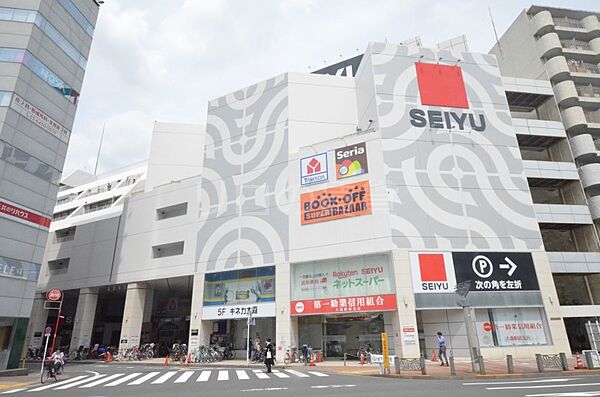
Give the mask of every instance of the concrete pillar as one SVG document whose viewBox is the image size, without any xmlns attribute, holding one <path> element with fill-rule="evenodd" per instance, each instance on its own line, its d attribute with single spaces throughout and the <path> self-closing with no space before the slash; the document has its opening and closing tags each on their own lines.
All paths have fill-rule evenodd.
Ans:
<svg viewBox="0 0 600 397">
<path fill-rule="evenodd" d="M 145 283 L 132 283 L 127 285 L 127 289 L 120 338 L 119 349 L 122 349 L 136 345 L 140 343 L 140 339 L 146 304 L 146 299 L 149 289 Z"/>
<path fill-rule="evenodd" d="M 189 344 L 188 344 L 190 352 L 192 352 L 200 346 L 208 346 L 210 335 L 212 331 L 212 321 L 202 321 L 203 298 L 204 292 L 204 282 L 205 280 L 204 273 L 195 273 L 193 281 L 192 300 L 190 317 Z"/>
<path fill-rule="evenodd" d="M 394 270 L 398 309 L 397 310 L 398 320 L 391 324 L 398 327 L 393 329 L 394 334 L 395 352 L 399 357 L 416 358 L 420 356 L 420 350 L 417 326 L 416 310 L 416 306 L 412 282 L 408 250 L 394 250 L 392 253 L 392 264 Z"/>
<path fill-rule="evenodd" d="M 291 277 L 290 273 L 291 269 L 289 263 L 276 265 L 275 285 L 276 305 L 276 337 L 274 341 L 276 348 L 276 358 L 278 362 L 283 362 L 286 350 L 293 345 L 298 346 L 298 318 L 290 316 L 291 286 Z"/>
<path fill-rule="evenodd" d="M 48 316 L 49 310 L 44 309 L 45 295 L 43 292 L 35 295 L 30 318 L 28 325 L 24 347 L 24 351 L 26 352 L 28 348 L 40 348 L 39 343 L 42 341 L 38 337 L 34 338 L 34 334 L 37 332 L 42 332 L 42 339 Z"/>
<path fill-rule="evenodd" d="M 74 322 L 70 346 L 70 351 L 74 351 L 79 348 L 79 346 L 89 347 L 91 343 L 91 339 L 95 317 L 98 295 L 98 288 L 85 288 L 80 289 L 76 312 Z"/>
</svg>

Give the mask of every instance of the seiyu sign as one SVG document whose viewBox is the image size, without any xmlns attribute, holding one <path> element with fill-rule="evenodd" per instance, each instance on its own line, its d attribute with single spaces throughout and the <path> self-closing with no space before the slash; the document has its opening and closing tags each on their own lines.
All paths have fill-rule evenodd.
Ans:
<svg viewBox="0 0 600 397">
<path fill-rule="evenodd" d="M 455 291 L 457 283 L 470 281 L 470 291 L 504 291 L 527 290 L 539 290 L 539 287 L 532 258 L 530 253 L 466 252 L 425 252 L 421 253 L 411 253 L 410 258 L 414 293 L 451 293 Z"/>
</svg>

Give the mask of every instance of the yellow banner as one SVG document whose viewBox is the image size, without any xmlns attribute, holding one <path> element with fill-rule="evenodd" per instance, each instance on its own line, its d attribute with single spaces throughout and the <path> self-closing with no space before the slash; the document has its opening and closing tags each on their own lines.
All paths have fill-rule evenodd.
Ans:
<svg viewBox="0 0 600 397">
<path fill-rule="evenodd" d="M 388 337 L 386 331 L 381 334 L 382 341 L 382 345 L 383 363 L 384 368 L 389 369 L 389 360 L 388 341 Z"/>
</svg>

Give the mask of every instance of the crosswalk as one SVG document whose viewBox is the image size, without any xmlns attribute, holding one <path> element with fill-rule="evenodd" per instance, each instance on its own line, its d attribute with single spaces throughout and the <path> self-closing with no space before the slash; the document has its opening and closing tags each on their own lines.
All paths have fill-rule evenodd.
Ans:
<svg viewBox="0 0 600 397">
<path fill-rule="evenodd" d="M 272 380 L 293 378 L 326 377 L 330 375 L 315 371 L 308 371 L 304 372 L 291 369 L 274 370 L 270 373 L 266 373 L 262 370 L 234 369 L 218 369 L 216 370 L 181 370 L 142 372 L 86 375 L 82 375 L 56 382 L 52 382 L 39 386 L 33 386 L 29 388 L 22 388 L 5 391 L 0 394 L 13 394 L 21 392 L 26 393 L 56 390 L 83 389 L 98 387 L 135 386 L 147 384 L 151 385 L 178 384 L 190 382 L 204 382 L 215 381 L 220 382 L 232 380 L 246 381 L 270 379 Z"/>
<path fill-rule="evenodd" d="M 566 377 L 562 378 L 528 379 L 519 380 L 484 382 L 467 382 L 462 385 L 469 388 L 478 387 L 488 392 L 499 392 L 504 394 L 509 393 L 523 396 L 524 397 L 576 397 L 583 396 L 587 397 L 596 396 L 600 396 L 600 383 L 597 378 L 591 378 Z"/>
</svg>

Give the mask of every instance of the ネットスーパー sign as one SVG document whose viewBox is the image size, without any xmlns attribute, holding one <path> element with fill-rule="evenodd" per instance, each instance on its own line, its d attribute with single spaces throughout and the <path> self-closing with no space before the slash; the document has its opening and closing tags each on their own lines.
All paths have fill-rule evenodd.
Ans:
<svg viewBox="0 0 600 397">
<path fill-rule="evenodd" d="M 371 205 L 370 190 L 370 186 L 368 181 L 360 181 L 354 183 L 311 192 L 303 193 L 300 200 L 301 210 L 301 224 L 303 225 L 358 216 L 372 213 Z"/>
<path fill-rule="evenodd" d="M 354 145 L 346 146 L 335 150 L 336 175 L 337 179 L 345 178 L 368 173 L 367 152 L 366 144 L 364 142 Z"/>
<path fill-rule="evenodd" d="M 396 308 L 395 286 L 393 273 L 387 255 L 370 255 L 296 264 L 291 266 L 291 313 L 298 315 L 354 312 L 392 310 Z"/>
</svg>

